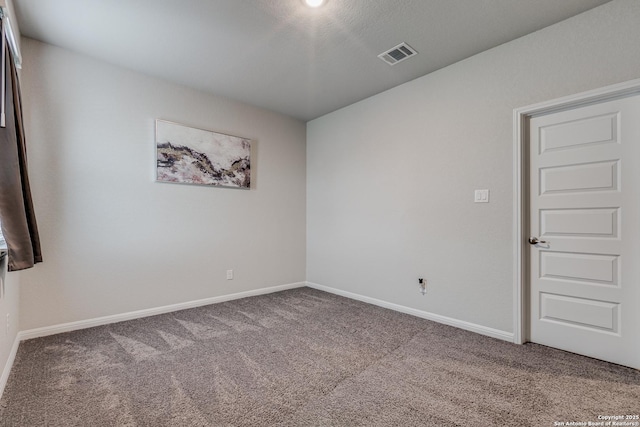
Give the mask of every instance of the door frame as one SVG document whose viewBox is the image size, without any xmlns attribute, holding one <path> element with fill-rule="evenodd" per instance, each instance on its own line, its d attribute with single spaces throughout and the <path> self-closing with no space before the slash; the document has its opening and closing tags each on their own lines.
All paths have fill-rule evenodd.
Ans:
<svg viewBox="0 0 640 427">
<path fill-rule="evenodd" d="M 529 213 L 529 121 L 532 117 L 568 110 L 579 107 L 631 96 L 640 94 L 640 78 L 600 88 L 515 109 L 513 113 L 514 132 L 513 139 L 513 167 L 514 181 L 513 194 L 514 198 L 513 217 L 513 256 L 514 270 L 513 293 L 513 342 L 517 344 L 523 344 L 529 340 L 529 260 L 530 248 L 528 243 Z"/>
</svg>

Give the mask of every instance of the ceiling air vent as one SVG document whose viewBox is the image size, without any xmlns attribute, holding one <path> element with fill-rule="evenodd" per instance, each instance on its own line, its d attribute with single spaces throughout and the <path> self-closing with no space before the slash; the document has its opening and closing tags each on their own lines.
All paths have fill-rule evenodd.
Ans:
<svg viewBox="0 0 640 427">
<path fill-rule="evenodd" d="M 417 54 L 415 50 L 405 43 L 401 43 L 393 48 L 377 56 L 386 62 L 390 65 L 394 65 L 411 57 Z"/>
</svg>

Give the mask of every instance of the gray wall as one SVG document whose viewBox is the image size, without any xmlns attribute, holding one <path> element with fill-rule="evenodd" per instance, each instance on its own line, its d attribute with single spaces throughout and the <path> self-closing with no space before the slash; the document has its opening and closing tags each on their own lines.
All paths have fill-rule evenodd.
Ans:
<svg viewBox="0 0 640 427">
<path fill-rule="evenodd" d="M 23 39 L 24 68 L 22 81 L 32 190 L 42 239 L 44 262 L 22 274 L 20 330 L 105 316 L 297 282 L 305 281 L 305 124 L 282 115 L 171 84 L 28 39 Z M 154 120 L 158 118 L 253 139 L 251 191 L 159 183 L 154 183 Z M 234 269 L 235 279 L 227 282 L 226 269 Z"/>
<path fill-rule="evenodd" d="M 312 282 L 505 331 L 512 329 L 512 110 L 516 107 L 639 77 L 640 1 L 617 0 L 579 16 L 484 53 L 308 123 L 305 148 L 305 124 L 280 115 L 157 80 L 28 39 L 23 39 L 24 71 L 22 80 L 33 190 L 46 262 L 21 274 L 20 330 L 98 317 L 305 280 Z M 153 119 L 162 118 L 254 139 L 255 185 L 251 192 L 154 183 Z M 490 204 L 473 204 L 473 189 L 490 188 Z M 422 298 L 415 281 L 419 275 L 428 278 L 428 295 Z M 225 281 L 225 269 L 235 269 L 236 280 Z M 305 256 L 305 154 L 306 160 L 306 251 Z"/>
<path fill-rule="evenodd" d="M 21 272 L 16 272 L 6 273 L 6 268 L 4 268 L 5 277 L 4 290 L 0 292 L 0 378 L 7 379 L 2 376 L 9 376 L 9 370 L 7 365 L 13 345 L 16 339 L 19 329 L 19 308 L 20 286 L 20 278 Z M 9 330 L 6 329 L 6 317 L 8 313 L 10 317 Z M 2 393 L 4 383 L 0 379 L 0 397 Z"/>
<path fill-rule="evenodd" d="M 307 123 L 307 281 L 508 332 L 512 331 L 513 277 L 512 232 L 513 193 L 513 109 L 527 105 L 640 77 L 640 2 L 636 0 L 618 0 L 494 49 Z M 490 204 L 473 204 L 474 189 L 490 189 Z M 417 277 L 428 278 L 428 293 L 424 297 L 418 292 Z"/>
</svg>

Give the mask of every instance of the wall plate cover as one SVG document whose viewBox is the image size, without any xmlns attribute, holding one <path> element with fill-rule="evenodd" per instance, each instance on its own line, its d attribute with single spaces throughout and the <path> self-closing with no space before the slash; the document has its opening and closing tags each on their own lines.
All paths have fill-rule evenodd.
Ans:
<svg viewBox="0 0 640 427">
<path fill-rule="evenodd" d="M 487 189 L 482 189 L 478 190 L 475 190 L 474 202 L 477 203 L 488 203 L 489 201 L 489 190 Z"/>
</svg>

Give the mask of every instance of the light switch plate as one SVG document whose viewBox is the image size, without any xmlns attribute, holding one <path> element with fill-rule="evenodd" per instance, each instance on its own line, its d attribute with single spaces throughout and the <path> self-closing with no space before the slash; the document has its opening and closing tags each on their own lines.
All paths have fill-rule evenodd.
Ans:
<svg viewBox="0 0 640 427">
<path fill-rule="evenodd" d="M 479 190 L 475 190 L 474 202 L 477 203 L 489 203 L 489 190 L 487 189 L 481 189 Z"/>
</svg>

